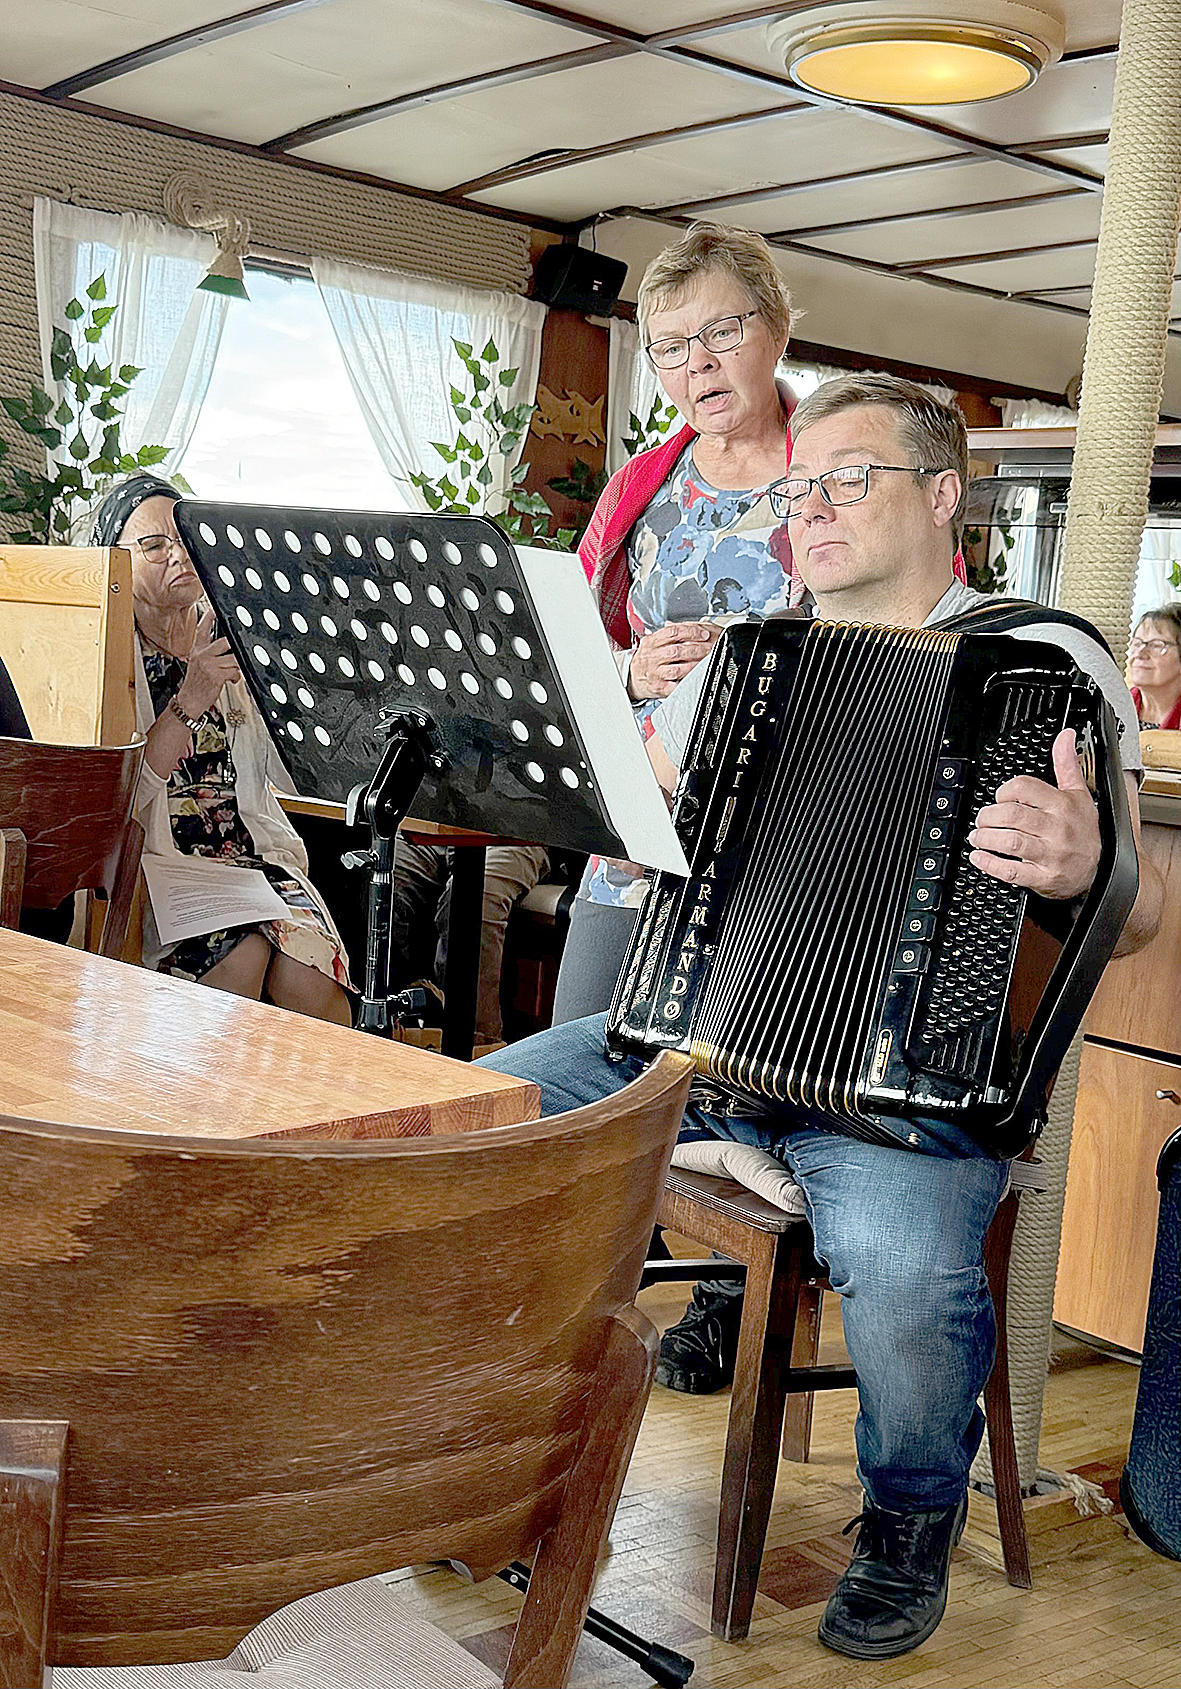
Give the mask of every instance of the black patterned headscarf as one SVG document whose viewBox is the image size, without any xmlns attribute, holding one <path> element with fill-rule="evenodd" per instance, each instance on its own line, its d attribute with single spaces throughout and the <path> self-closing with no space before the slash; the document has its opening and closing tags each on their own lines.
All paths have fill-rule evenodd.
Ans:
<svg viewBox="0 0 1181 1689">
<path fill-rule="evenodd" d="M 124 527 L 132 514 L 147 499 L 162 495 L 175 501 L 183 497 L 178 489 L 163 479 L 147 473 L 137 473 L 114 487 L 103 499 L 95 511 L 91 540 L 92 546 L 105 547 L 117 544 Z"/>
</svg>

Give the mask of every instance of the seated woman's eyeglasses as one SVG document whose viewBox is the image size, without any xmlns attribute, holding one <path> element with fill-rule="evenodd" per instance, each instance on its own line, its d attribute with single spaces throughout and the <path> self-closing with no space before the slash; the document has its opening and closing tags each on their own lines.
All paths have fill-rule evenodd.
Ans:
<svg viewBox="0 0 1181 1689">
<path fill-rule="evenodd" d="M 743 340 L 743 323 L 751 317 L 757 316 L 758 312 L 753 310 L 742 314 L 722 317 L 708 324 L 695 334 L 685 337 L 670 338 L 646 345 L 647 356 L 656 368 L 669 369 L 680 367 L 688 361 L 691 343 L 696 340 L 708 351 L 720 353 L 735 349 Z"/>
<path fill-rule="evenodd" d="M 135 541 L 145 559 L 150 562 L 162 561 L 171 550 L 179 547 L 181 543 L 178 539 L 166 534 L 147 535 Z"/>
<path fill-rule="evenodd" d="M 1130 641 L 1128 649 L 1131 656 L 1142 653 L 1155 658 L 1162 656 L 1165 652 L 1171 649 L 1179 649 L 1175 643 L 1157 638 L 1146 640 L 1134 637 Z"/>
<path fill-rule="evenodd" d="M 770 485 L 768 495 L 773 513 L 780 517 L 792 517 L 799 514 L 813 486 L 817 487 L 823 499 L 831 506 L 851 504 L 865 499 L 868 493 L 870 471 L 907 473 L 924 476 L 943 472 L 935 468 L 871 464 L 844 464 L 818 477 L 789 477 Z"/>
</svg>

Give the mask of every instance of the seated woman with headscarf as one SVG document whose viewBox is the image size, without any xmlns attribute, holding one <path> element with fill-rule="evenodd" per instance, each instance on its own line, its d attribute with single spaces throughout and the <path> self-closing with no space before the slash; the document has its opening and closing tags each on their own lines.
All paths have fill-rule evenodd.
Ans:
<svg viewBox="0 0 1181 1689">
<path fill-rule="evenodd" d="M 347 957 L 329 913 L 307 878 L 307 853 L 270 790 L 270 781 L 289 783 L 225 638 L 218 637 L 211 609 L 202 604 L 203 589 L 174 523 L 174 507 L 181 494 L 166 481 L 140 473 L 111 490 L 97 510 L 92 543 L 123 546 L 131 553 L 135 624 L 135 685 L 137 726 L 147 739 L 137 810 L 146 832 L 146 853 L 202 858 L 261 871 L 287 907 L 285 917 L 208 932 L 165 946 L 149 907 L 144 913 L 144 961 L 149 967 L 346 1025 L 351 1022 Z"/>
</svg>

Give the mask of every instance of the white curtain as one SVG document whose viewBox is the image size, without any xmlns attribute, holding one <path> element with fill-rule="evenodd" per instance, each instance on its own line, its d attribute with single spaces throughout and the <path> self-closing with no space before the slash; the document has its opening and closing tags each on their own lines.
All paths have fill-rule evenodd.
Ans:
<svg viewBox="0 0 1181 1689">
<path fill-rule="evenodd" d="M 668 400 L 653 368 L 641 347 L 637 325 L 624 319 L 612 318 L 609 325 L 609 347 L 606 468 L 613 474 L 632 454 L 625 442 L 633 431 L 631 421 L 633 414 L 644 430 L 656 407 L 667 411 Z M 681 417 L 674 412 L 671 416 L 663 416 L 655 432 L 658 437 L 663 437 L 681 426 Z"/>
<path fill-rule="evenodd" d="M 857 375 L 878 374 L 886 373 L 879 371 L 855 371 L 825 364 L 799 361 L 788 357 L 779 364 L 779 374 L 786 381 L 798 400 L 807 397 L 820 386 L 829 381 Z M 942 403 L 947 404 L 955 400 L 956 392 L 952 388 L 929 383 L 921 383 L 924 389 Z"/>
<path fill-rule="evenodd" d="M 1078 420 L 1077 411 L 1064 407 L 1050 405 L 1037 400 L 1000 399 L 999 403 L 1002 413 L 1002 420 L 1004 428 L 1029 428 L 1076 427 Z"/>
<path fill-rule="evenodd" d="M 144 445 L 167 445 L 170 454 L 158 471 L 166 476 L 188 444 L 210 381 L 229 301 L 225 296 L 196 290 L 217 250 L 211 236 L 180 229 L 137 212 L 115 216 L 36 197 L 33 218 L 35 277 L 44 387 L 57 403 L 64 391 L 51 375 L 50 346 L 54 327 L 67 327 L 74 334 L 80 357 L 119 367 L 128 363 L 141 369 L 125 401 L 120 443 L 132 454 Z M 118 309 L 93 347 L 80 338 L 86 320 L 67 322 L 64 309 L 73 297 L 87 304 L 86 289 L 100 273 L 105 277 L 106 303 Z"/>
<path fill-rule="evenodd" d="M 518 371 L 510 386 L 498 388 L 497 396 L 506 408 L 535 401 L 545 306 L 514 295 L 441 283 L 399 273 L 371 270 L 316 257 L 310 267 L 330 319 L 356 397 L 379 454 L 412 509 L 427 509 L 421 493 L 408 479 L 413 471 L 436 477 L 446 466 L 431 442 L 453 443 L 458 425 L 451 409 L 450 388 L 469 391 L 468 377 L 452 343 L 457 338 L 479 353 L 490 339 L 495 343 L 501 369 Z M 505 493 L 525 441 L 508 457 L 493 454 L 490 503 Z"/>
</svg>

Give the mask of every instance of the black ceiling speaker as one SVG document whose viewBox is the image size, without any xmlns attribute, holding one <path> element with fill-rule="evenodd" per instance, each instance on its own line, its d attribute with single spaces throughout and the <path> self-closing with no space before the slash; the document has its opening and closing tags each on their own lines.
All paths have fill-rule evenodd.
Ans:
<svg viewBox="0 0 1181 1689">
<path fill-rule="evenodd" d="M 619 296 L 627 271 L 626 262 L 604 256 L 574 244 L 556 244 L 546 248 L 536 263 L 533 296 L 553 308 L 576 310 L 589 314 L 606 314 Z"/>
</svg>

